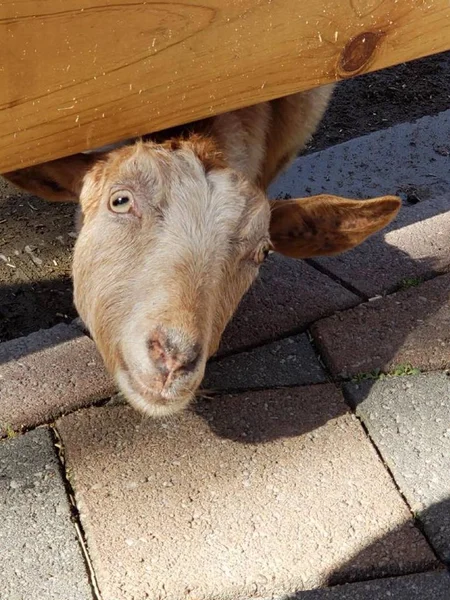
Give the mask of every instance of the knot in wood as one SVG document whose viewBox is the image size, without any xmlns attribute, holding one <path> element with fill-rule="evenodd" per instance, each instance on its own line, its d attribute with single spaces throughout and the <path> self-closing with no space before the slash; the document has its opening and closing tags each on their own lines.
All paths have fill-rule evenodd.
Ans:
<svg viewBox="0 0 450 600">
<path fill-rule="evenodd" d="M 341 56 L 339 66 L 339 70 L 342 76 L 347 76 L 355 74 L 361 71 L 367 66 L 375 52 L 378 45 L 383 36 L 381 32 L 369 32 L 359 34 L 350 40 L 346 45 Z"/>
</svg>

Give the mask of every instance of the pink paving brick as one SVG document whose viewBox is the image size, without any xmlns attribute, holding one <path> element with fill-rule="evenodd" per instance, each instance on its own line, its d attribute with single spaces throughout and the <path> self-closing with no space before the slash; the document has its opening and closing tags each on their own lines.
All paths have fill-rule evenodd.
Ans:
<svg viewBox="0 0 450 600">
<path fill-rule="evenodd" d="M 409 364 L 422 370 L 446 369 L 450 367 L 450 275 L 443 275 L 420 285 L 378 300 L 363 304 L 355 308 L 320 321 L 313 326 L 312 332 L 328 365 L 335 376 L 346 377 L 379 369 L 388 371 L 399 365 Z"/>
<path fill-rule="evenodd" d="M 49 421 L 63 413 L 88 405 L 95 401 L 110 396 L 115 390 L 113 383 L 106 373 L 101 359 L 92 340 L 74 327 L 61 324 L 47 330 L 42 330 L 24 337 L 0 344 L 0 435 L 4 435 L 7 428 L 16 430 Z"/>
</svg>

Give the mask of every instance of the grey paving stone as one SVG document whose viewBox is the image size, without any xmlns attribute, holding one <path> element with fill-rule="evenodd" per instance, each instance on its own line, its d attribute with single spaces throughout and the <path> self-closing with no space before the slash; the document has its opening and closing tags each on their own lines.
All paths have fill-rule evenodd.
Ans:
<svg viewBox="0 0 450 600">
<path fill-rule="evenodd" d="M 129 600 L 138 598 L 220 600 L 287 594 L 328 584 L 429 569 L 437 563 L 420 532 L 412 525 L 410 513 L 356 418 L 348 411 L 338 390 L 330 384 L 284 390 L 256 392 L 219 398 L 211 402 L 198 404 L 195 412 L 188 412 L 166 421 L 145 420 L 128 406 L 91 407 L 58 420 L 76 498 L 103 600 Z"/>
<path fill-rule="evenodd" d="M 283 600 L 385 600 L 389 599 L 398 600 L 450 600 L 450 573 L 443 571 L 436 571 L 427 573 L 373 581 L 350 584 L 329 589 L 300 593 L 288 598 L 284 597 Z"/>
<path fill-rule="evenodd" d="M 363 420 L 371 436 L 393 474 L 398 485 L 414 512 L 418 513 L 428 538 L 441 558 L 450 564 L 450 376 L 444 373 L 430 373 L 417 376 L 394 378 L 357 385 L 347 384 L 346 391 L 358 414 Z"/>
<path fill-rule="evenodd" d="M 0 598 L 4 600 L 93 600 L 90 586 L 81 550 L 71 518 L 70 509 L 59 470 L 59 465 L 48 429 L 38 429 L 15 439 L 0 441 L 0 533 L 1 565 Z"/>
<path fill-rule="evenodd" d="M 280 256 L 271 256 L 262 267 L 259 278 L 244 298 L 236 314 L 224 333 L 218 355 L 238 351 L 295 333 L 319 318 L 358 304 L 362 299 L 353 294 L 330 278 L 313 268 L 303 261 L 285 258 Z"/>
<path fill-rule="evenodd" d="M 306 334 L 302 334 L 272 343 L 248 352 L 240 353 L 234 356 L 222 359 L 208 364 L 202 388 L 209 390 L 225 390 L 232 391 L 263 388 L 302 385 L 326 382 L 326 375 L 318 360 Z"/>
<path fill-rule="evenodd" d="M 0 344 L 0 435 L 4 435 L 9 428 L 16 430 L 46 422 L 67 411 L 88 405 L 97 400 L 108 397 L 114 393 L 115 387 L 111 379 L 106 373 L 101 359 L 92 340 L 80 332 L 77 328 L 62 324 L 47 330 L 42 330 L 24 337 Z"/>
<path fill-rule="evenodd" d="M 349 197 L 364 198 L 387 194 L 399 194 L 419 202 L 413 206 L 407 202 L 392 225 L 357 248 L 338 257 L 319 259 L 319 264 L 369 297 L 398 288 L 404 278 L 428 277 L 434 273 L 448 271 L 450 267 L 450 247 L 447 242 L 450 237 L 450 179 L 449 156 L 442 150 L 449 147 L 450 110 L 433 117 L 425 117 L 415 122 L 398 125 L 298 159 L 290 169 L 276 181 L 270 190 L 272 196 L 284 196 L 300 197 L 323 193 L 333 193 Z"/>
<path fill-rule="evenodd" d="M 443 275 L 420 285 L 384 298 L 363 304 L 353 309 L 333 316 L 317 323 L 310 329 L 327 364 L 334 375 L 346 377 L 379 369 L 387 372 L 399 365 L 410 364 L 424 371 L 450 368 L 450 275 Z"/>
</svg>

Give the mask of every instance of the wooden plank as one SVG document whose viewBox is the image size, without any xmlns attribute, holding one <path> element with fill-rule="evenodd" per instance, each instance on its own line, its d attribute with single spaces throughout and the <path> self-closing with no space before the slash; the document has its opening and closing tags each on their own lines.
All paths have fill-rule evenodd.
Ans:
<svg viewBox="0 0 450 600">
<path fill-rule="evenodd" d="M 228 0 L 3 0 L 0 4 L 0 173 L 10 170 L 269 99 L 445 50 L 450 48 L 450 0 Z"/>
</svg>

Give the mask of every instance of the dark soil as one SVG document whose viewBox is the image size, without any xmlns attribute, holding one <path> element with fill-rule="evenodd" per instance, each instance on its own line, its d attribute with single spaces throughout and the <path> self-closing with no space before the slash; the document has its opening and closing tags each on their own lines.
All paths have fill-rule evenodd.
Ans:
<svg viewBox="0 0 450 600">
<path fill-rule="evenodd" d="M 450 51 L 439 55 L 400 65 L 381 71 L 342 82 L 338 85 L 329 108 L 318 131 L 309 147 L 309 151 L 315 151 L 403 122 L 410 122 L 427 115 L 431 116 L 450 108 Z"/>
<path fill-rule="evenodd" d="M 67 322 L 76 316 L 73 306 L 70 279 L 70 260 L 74 240 L 70 234 L 73 230 L 74 206 L 48 204 L 16 192 L 12 187 L 0 185 L 0 341 L 5 341 L 60 322 Z M 426 115 L 433 115 L 450 108 L 450 53 L 446 53 L 340 83 L 330 107 L 319 130 L 308 148 L 308 152 L 316 151 L 401 122 L 411 121 Z"/>
</svg>

